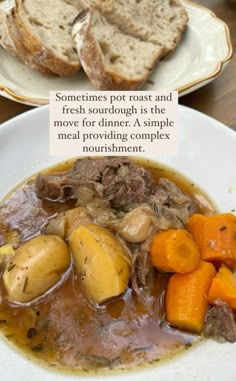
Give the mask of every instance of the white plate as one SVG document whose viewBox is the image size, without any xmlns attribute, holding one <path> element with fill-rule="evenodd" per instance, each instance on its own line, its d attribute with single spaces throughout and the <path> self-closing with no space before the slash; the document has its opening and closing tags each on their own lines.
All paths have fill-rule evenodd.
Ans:
<svg viewBox="0 0 236 381">
<path fill-rule="evenodd" d="M 230 39 L 228 27 L 210 11 L 203 7 L 185 0 L 183 3 L 189 15 L 189 23 L 185 34 L 177 49 L 165 59 L 159 63 L 142 90 L 178 90 L 180 95 L 184 95 L 205 85 L 217 77 L 222 71 L 232 56 L 232 47 Z M 33 105 L 40 105 L 48 103 L 49 90 L 92 90 L 93 88 L 82 71 L 70 78 L 62 78 L 50 76 L 44 76 L 37 72 L 32 70 L 15 58 L 11 56 L 0 47 L 0 94 L 4 96 L 22 103 Z M 0 2 L 0 9 L 7 9 L 12 5 L 13 0 Z"/>
<path fill-rule="evenodd" d="M 227 212 L 236 208 L 236 152 L 236 133 L 218 122 L 204 115 L 179 105 L 179 141 L 178 154 L 174 156 L 166 156 L 152 158 L 181 172 L 207 192 L 220 211 Z M 1 170 L 0 199 L 11 189 L 22 180 L 37 171 L 63 159 L 56 157 L 49 157 L 48 150 L 49 117 L 47 106 L 23 114 L 0 126 L 0 166 Z M 170 361 L 164 362 L 153 368 L 109 376 L 105 377 L 107 381 L 221 381 L 236 381 L 236 363 L 235 358 L 236 344 L 218 344 L 209 340 L 198 345 Z M 0 343 L 0 358 L 1 380 L 8 381 L 47 381 L 84 380 L 81 376 L 67 376 L 63 374 L 56 374 L 35 365 L 9 347 L 9 345 L 1 338 Z M 105 376 L 96 376 L 94 380 L 103 381 Z"/>
</svg>

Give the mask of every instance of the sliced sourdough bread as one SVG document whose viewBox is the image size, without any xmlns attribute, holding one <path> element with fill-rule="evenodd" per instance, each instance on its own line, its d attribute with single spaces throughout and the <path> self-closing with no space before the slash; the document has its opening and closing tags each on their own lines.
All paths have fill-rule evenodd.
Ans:
<svg viewBox="0 0 236 381">
<path fill-rule="evenodd" d="M 119 27 L 124 32 L 128 34 L 163 47 L 163 56 L 169 53 L 175 48 L 182 36 L 188 21 L 188 16 L 186 10 L 179 0 L 106 0 L 102 1 L 96 0 L 85 0 L 89 7 L 96 7 L 105 15 L 108 20 Z"/>
<path fill-rule="evenodd" d="M 107 11 L 111 12 L 113 8 L 113 4 L 114 0 L 81 0 L 84 2 L 84 6 L 87 8 L 95 8 L 103 12 Z M 77 0 L 74 0 L 75 1 Z"/>
<path fill-rule="evenodd" d="M 16 0 L 15 23 L 21 37 L 23 44 L 32 55 L 35 56 L 37 62 L 44 67 L 61 76 L 68 76 L 72 75 L 80 69 L 80 63 L 71 35 L 72 29 L 72 24 L 74 19 L 78 13 L 78 9 L 68 4 L 61 0 Z"/>
<path fill-rule="evenodd" d="M 137 38 L 122 32 L 117 26 L 111 23 L 96 9 L 88 9 L 79 14 L 74 23 L 72 34 L 82 66 L 88 77 L 97 89 L 104 90 L 130 90 L 138 88 L 143 84 L 152 70 L 156 62 L 160 59 L 163 49 L 150 42 L 144 42 Z"/>
<path fill-rule="evenodd" d="M 79 11 L 81 12 L 81 8 L 85 9 L 89 7 L 88 2 L 87 4 L 86 0 L 62 0 L 66 3 L 74 7 Z"/>
<path fill-rule="evenodd" d="M 7 51 L 11 54 L 15 56 L 17 55 L 16 50 L 14 44 L 8 32 L 7 25 L 7 18 L 8 14 L 5 12 L 1 10 L 0 11 L 0 45 Z"/>
<path fill-rule="evenodd" d="M 52 72 L 38 63 L 36 58 L 31 54 L 23 44 L 15 24 L 15 11 L 14 7 L 8 15 L 7 14 L 6 24 L 8 33 L 12 41 L 13 41 L 17 57 L 22 61 L 28 66 L 42 73 L 43 74 L 52 74 Z"/>
</svg>

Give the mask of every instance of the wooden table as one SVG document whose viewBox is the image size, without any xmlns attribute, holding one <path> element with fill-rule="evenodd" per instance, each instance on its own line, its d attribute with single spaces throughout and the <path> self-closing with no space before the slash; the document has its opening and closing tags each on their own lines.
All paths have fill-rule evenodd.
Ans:
<svg viewBox="0 0 236 381">
<path fill-rule="evenodd" d="M 180 98 L 180 103 L 200 111 L 214 118 L 227 125 L 236 131 L 236 55 L 234 54 L 233 58 L 223 73 L 215 80 L 206 86 L 192 93 Z M 195 2 L 206 6 L 210 9 L 220 18 L 226 22 L 230 30 L 233 47 L 236 52 L 236 8 L 229 4 L 228 0 L 196 0 Z M 32 107 L 13 102 L 0 96 L 0 123 L 1 123 L 13 117 L 30 109 Z"/>
</svg>

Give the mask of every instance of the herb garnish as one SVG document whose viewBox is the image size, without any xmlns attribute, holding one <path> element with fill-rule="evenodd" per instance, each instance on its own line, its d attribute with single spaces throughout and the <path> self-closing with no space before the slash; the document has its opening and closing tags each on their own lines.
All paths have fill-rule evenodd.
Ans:
<svg viewBox="0 0 236 381">
<path fill-rule="evenodd" d="M 9 272 L 17 265 L 13 263 L 10 267 L 9 265 L 8 272 Z"/>
<path fill-rule="evenodd" d="M 31 339 L 35 337 L 38 333 L 38 332 L 35 328 L 31 327 L 31 329 L 30 327 L 27 333 L 27 338 Z"/>
<path fill-rule="evenodd" d="M 144 346 L 133 348 L 133 351 L 138 352 L 143 352 L 149 350 L 153 348 L 153 345 L 146 345 Z"/>
<path fill-rule="evenodd" d="M 185 345 L 185 349 L 189 349 L 192 345 L 190 342 L 183 344 Z"/>
<path fill-rule="evenodd" d="M 219 231 L 223 231 L 227 229 L 228 228 L 224 225 L 222 225 L 219 229 Z"/>
<path fill-rule="evenodd" d="M 24 282 L 23 289 L 23 293 L 25 293 L 28 281 L 28 277 L 26 277 Z"/>
<path fill-rule="evenodd" d="M 38 343 L 40 344 L 37 344 L 31 347 L 31 350 L 35 352 L 39 352 L 42 351 L 43 347 L 43 343 Z"/>
</svg>

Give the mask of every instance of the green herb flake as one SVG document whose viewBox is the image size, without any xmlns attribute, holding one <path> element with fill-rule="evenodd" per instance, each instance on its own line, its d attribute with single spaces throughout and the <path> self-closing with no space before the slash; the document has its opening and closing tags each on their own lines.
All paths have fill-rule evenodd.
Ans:
<svg viewBox="0 0 236 381">
<path fill-rule="evenodd" d="M 13 263 L 13 264 L 9 266 L 8 271 L 9 272 L 17 265 Z"/>
<path fill-rule="evenodd" d="M 186 350 L 190 348 L 192 345 L 191 343 L 185 343 L 185 348 Z"/>
<path fill-rule="evenodd" d="M 116 356 L 110 360 L 110 362 L 111 366 L 114 362 L 120 361 L 121 357 L 121 356 L 118 355 Z"/>
<path fill-rule="evenodd" d="M 133 351 L 138 352 L 143 352 L 149 350 L 151 350 L 153 347 L 153 345 L 144 345 L 146 346 L 137 347 L 133 349 Z"/>
<path fill-rule="evenodd" d="M 28 339 L 33 339 L 38 333 L 38 332 L 34 327 L 30 327 L 32 328 L 28 328 L 30 329 L 28 330 L 26 335 Z"/>
<path fill-rule="evenodd" d="M 35 352 L 39 352 L 43 350 L 43 343 L 38 343 L 40 344 L 37 344 L 31 347 L 31 350 Z"/>
<path fill-rule="evenodd" d="M 25 293 L 28 281 L 28 277 L 26 277 L 24 282 L 23 289 L 23 293 Z"/>
<path fill-rule="evenodd" d="M 99 366 L 110 367 L 114 364 L 113 363 L 119 360 L 120 360 L 120 356 L 117 356 L 111 359 L 104 356 L 100 356 L 92 354 L 87 354 L 79 353 L 78 351 L 77 356 L 85 359 L 96 366 L 99 367 Z"/>
<path fill-rule="evenodd" d="M 182 225 L 186 228 L 187 228 L 186 225 L 182 219 L 177 215 L 174 216 L 182 223 Z"/>
<path fill-rule="evenodd" d="M 9 334 L 5 335 L 6 338 L 10 340 L 11 339 L 15 337 L 15 335 L 13 334 Z"/>
<path fill-rule="evenodd" d="M 93 355 L 84 355 L 82 356 L 88 360 L 88 361 L 92 362 L 106 366 L 108 366 L 110 363 L 110 359 L 103 356 Z"/>
<path fill-rule="evenodd" d="M 227 229 L 228 228 L 224 225 L 222 225 L 219 229 L 219 231 L 223 231 Z"/>
<path fill-rule="evenodd" d="M 151 207 L 152 207 L 154 211 L 158 218 L 159 216 L 160 218 L 159 208 L 157 203 L 153 202 L 151 205 Z"/>
</svg>

